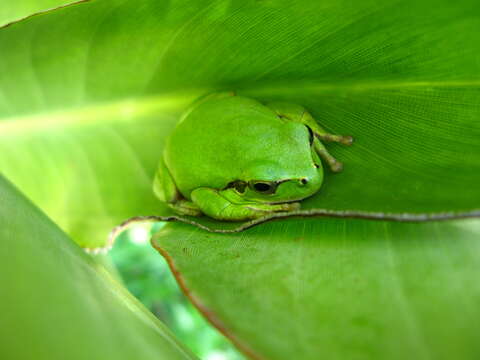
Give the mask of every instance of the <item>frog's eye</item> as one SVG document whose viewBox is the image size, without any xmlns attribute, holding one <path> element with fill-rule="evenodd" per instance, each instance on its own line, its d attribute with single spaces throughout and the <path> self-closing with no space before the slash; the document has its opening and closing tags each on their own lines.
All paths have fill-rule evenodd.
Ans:
<svg viewBox="0 0 480 360">
<path fill-rule="evenodd" d="M 265 194 L 272 194 L 275 192 L 277 184 L 275 182 L 257 181 L 250 181 L 249 183 L 249 187 L 253 190 L 260 193 Z"/>
<path fill-rule="evenodd" d="M 247 183 L 244 181 L 240 180 L 236 180 L 228 184 L 227 188 L 234 188 L 238 193 L 242 194 L 244 193 L 247 186 Z"/>
</svg>

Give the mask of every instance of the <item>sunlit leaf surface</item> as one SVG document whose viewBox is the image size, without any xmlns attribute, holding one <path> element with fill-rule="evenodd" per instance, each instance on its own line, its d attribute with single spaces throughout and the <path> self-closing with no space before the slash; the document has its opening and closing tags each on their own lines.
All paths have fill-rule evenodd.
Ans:
<svg viewBox="0 0 480 360">
<path fill-rule="evenodd" d="M 5 360 L 25 360 L 146 359 L 185 360 L 196 358 L 175 340 L 169 331 L 135 299 L 105 270 L 94 262 L 42 213 L 0 176 L 0 281 L 1 287 L 0 306 L 2 310 L 0 332 L 0 359 Z"/>
<path fill-rule="evenodd" d="M 455 359 L 474 360 L 480 356 L 480 345 L 478 341 L 480 310 L 480 223 L 470 221 L 412 224 L 345 219 L 297 219 L 268 223 L 236 234 L 214 234 L 183 224 L 168 224 L 157 235 L 153 243 L 168 260 L 177 279 L 189 297 L 213 324 L 229 336 L 246 353 L 260 359 L 282 360 L 351 359 Z"/>
<path fill-rule="evenodd" d="M 66 0 L 3 0 L 0 7 L 0 26 L 32 15 L 38 12 L 47 11 L 73 2 L 73 0 L 70 1 Z"/>
<path fill-rule="evenodd" d="M 348 149 L 331 144 L 330 151 L 345 163 L 345 171 L 339 175 L 328 174 L 320 193 L 303 203 L 303 214 L 313 214 L 419 220 L 479 215 L 480 184 L 480 8 L 477 0 L 438 0 L 295 1 L 279 0 L 230 2 L 225 0 L 201 1 L 112 0 L 83 2 L 0 29 L 0 169 L 64 229 L 85 247 L 101 245 L 111 226 L 133 215 L 170 215 L 164 206 L 152 197 L 151 183 L 163 142 L 183 109 L 198 95 L 220 89 L 231 89 L 260 100 L 286 100 L 305 105 L 326 129 L 355 136 L 357 143 Z M 200 219 L 201 224 L 217 230 L 238 229 L 242 224 L 227 224 Z"/>
</svg>

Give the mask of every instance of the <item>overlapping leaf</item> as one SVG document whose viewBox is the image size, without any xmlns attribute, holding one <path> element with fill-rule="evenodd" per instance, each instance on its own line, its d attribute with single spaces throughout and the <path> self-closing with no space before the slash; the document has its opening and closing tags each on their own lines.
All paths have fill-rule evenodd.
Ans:
<svg viewBox="0 0 480 360">
<path fill-rule="evenodd" d="M 214 325 L 226 334 L 251 358 L 283 360 L 288 359 L 316 360 L 321 358 L 336 359 L 457 359 L 474 360 L 480 356 L 480 346 L 478 341 L 480 310 L 480 286 L 478 279 L 480 264 L 480 223 L 469 221 L 413 224 L 345 219 L 297 219 L 268 223 L 236 234 L 214 234 L 183 224 L 168 224 L 156 236 L 153 243 L 168 260 L 177 279 L 189 297 Z"/>
<path fill-rule="evenodd" d="M 0 176 L 0 278 L 1 290 L 0 305 L 2 309 L 0 332 L 0 358 L 5 360 L 102 359 L 195 359 L 193 355 L 179 344 L 168 330 L 101 267 L 97 266 L 80 248 L 71 242 L 63 232 L 35 207 L 15 190 L 4 178 Z"/>
</svg>

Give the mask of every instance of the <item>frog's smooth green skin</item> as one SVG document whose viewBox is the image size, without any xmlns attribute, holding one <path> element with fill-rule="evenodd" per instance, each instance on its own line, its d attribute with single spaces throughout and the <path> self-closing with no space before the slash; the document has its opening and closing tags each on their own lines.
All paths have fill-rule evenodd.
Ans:
<svg viewBox="0 0 480 360">
<path fill-rule="evenodd" d="M 302 106 L 285 103 L 269 103 L 264 105 L 253 99 L 237 96 L 232 93 L 218 93 L 206 97 L 196 102 L 184 115 L 168 139 L 154 182 L 155 194 L 179 214 L 198 216 L 204 214 L 219 220 L 238 221 L 258 218 L 274 212 L 281 212 L 299 209 L 299 201 L 312 195 L 320 189 L 323 179 L 323 170 L 320 157 L 336 172 L 341 171 L 343 165 L 328 153 L 320 140 L 339 142 L 349 146 L 353 141 L 351 137 L 328 134 Z"/>
</svg>

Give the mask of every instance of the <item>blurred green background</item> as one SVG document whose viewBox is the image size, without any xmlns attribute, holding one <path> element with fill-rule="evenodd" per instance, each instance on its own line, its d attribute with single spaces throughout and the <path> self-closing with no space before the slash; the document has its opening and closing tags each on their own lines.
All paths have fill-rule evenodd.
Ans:
<svg viewBox="0 0 480 360">
<path fill-rule="evenodd" d="M 164 225 L 159 223 L 153 227 L 149 225 L 134 227 L 123 233 L 117 238 L 115 245 L 109 255 L 126 287 L 148 308 L 171 329 L 174 334 L 198 356 L 204 360 L 241 360 L 245 359 L 224 336 L 208 323 L 183 294 L 170 271 L 165 259 L 149 244 L 150 235 Z"/>
</svg>

